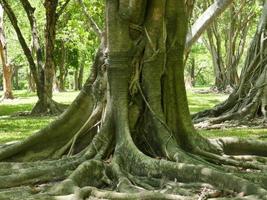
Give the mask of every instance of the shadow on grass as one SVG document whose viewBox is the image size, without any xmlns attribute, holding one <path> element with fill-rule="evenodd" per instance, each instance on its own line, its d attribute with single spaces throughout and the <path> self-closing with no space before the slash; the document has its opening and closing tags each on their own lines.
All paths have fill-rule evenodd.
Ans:
<svg viewBox="0 0 267 200">
<path fill-rule="evenodd" d="M 0 116 L 4 116 L 11 115 L 15 114 L 19 112 L 28 112 L 32 110 L 33 106 L 33 104 L 15 104 L 17 105 L 8 104 L 4 105 L 6 104 L 2 105 L 0 105 Z"/>
<path fill-rule="evenodd" d="M 50 117 L 52 116 L 46 117 L 34 117 L 30 116 L 32 117 L 6 117 L 0 118 L 0 143 L 3 143 L 15 140 L 19 140 L 31 135 L 33 133 L 45 126 L 55 119 L 55 117 Z"/>
<path fill-rule="evenodd" d="M 267 136 L 267 130 L 263 128 L 258 128 L 260 129 L 254 128 L 229 128 L 231 129 L 205 130 L 200 130 L 198 131 L 202 136 L 211 138 L 228 137 L 248 138 L 250 137 L 253 138 L 257 137 L 260 138 L 266 138 Z"/>
</svg>

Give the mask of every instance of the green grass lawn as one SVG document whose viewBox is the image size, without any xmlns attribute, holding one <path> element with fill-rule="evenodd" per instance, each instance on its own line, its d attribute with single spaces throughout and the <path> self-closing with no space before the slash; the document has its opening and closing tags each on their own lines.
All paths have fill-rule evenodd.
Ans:
<svg viewBox="0 0 267 200">
<path fill-rule="evenodd" d="M 196 113 L 203 110 L 214 107 L 216 105 L 219 103 L 224 101 L 224 100 L 229 96 L 224 94 L 210 93 L 204 94 L 196 93 L 190 90 L 187 91 L 187 92 L 189 107 L 191 114 Z"/>
<path fill-rule="evenodd" d="M 30 135 L 46 125 L 52 121 L 57 117 L 54 116 L 44 116 L 40 117 L 26 116 L 16 116 L 15 114 L 19 112 L 30 112 L 37 100 L 37 98 L 34 93 L 29 93 L 26 91 L 14 91 L 14 96 L 17 97 L 13 100 L 8 100 L 0 103 L 0 143 L 3 143 L 15 140 L 19 140 L 24 138 Z M 78 92 L 65 92 L 61 93 L 54 93 L 54 99 L 58 102 L 66 104 L 70 104 L 73 100 L 78 94 Z M 1 91 L 0 94 L 1 97 Z"/>
<path fill-rule="evenodd" d="M 57 117 L 51 116 L 34 117 L 30 116 L 17 116 L 13 114 L 20 112 L 30 111 L 37 100 L 37 99 L 34 93 L 29 93 L 26 91 L 15 91 L 13 95 L 17 98 L 11 101 L 7 101 L 0 103 L 0 143 L 3 143 L 15 140 L 19 140 L 24 138 L 30 135 L 46 125 L 55 119 Z M 190 112 L 193 113 L 212 107 L 226 99 L 228 95 L 211 93 L 205 94 L 196 93 L 192 91 L 187 91 Z M 212 130 L 199 130 L 200 134 L 206 137 L 224 137 L 233 136 L 246 138 L 251 137 L 267 136 L 267 129 L 262 129 L 244 128 L 236 129 L 230 128 L 232 129 Z M 62 93 L 54 93 L 54 99 L 59 102 L 66 104 L 70 104 L 73 100 L 78 94 L 78 92 L 64 92 Z M 1 97 L 1 90 L 0 95 Z"/>
</svg>

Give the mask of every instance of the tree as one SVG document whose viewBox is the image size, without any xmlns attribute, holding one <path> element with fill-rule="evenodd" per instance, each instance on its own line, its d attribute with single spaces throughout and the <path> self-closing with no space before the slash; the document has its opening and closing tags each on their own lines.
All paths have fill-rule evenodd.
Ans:
<svg viewBox="0 0 267 200">
<path fill-rule="evenodd" d="M 89 196 L 107 199 L 194 199 L 203 182 L 209 183 L 219 190 L 230 190 L 255 199 L 266 199 L 265 166 L 258 162 L 243 162 L 236 157 L 225 156 L 224 152 L 230 154 L 248 154 L 266 156 L 266 143 L 262 142 L 231 140 L 224 139 L 212 142 L 202 137 L 196 133 L 191 122 L 187 102 L 183 77 L 185 41 L 187 32 L 188 16 L 185 1 L 181 0 L 153 1 L 141 1 L 107 0 L 106 5 L 106 30 L 103 36 L 101 45 L 91 69 L 91 73 L 81 93 L 69 108 L 61 117 L 44 129 L 22 142 L 3 147 L 0 151 L 0 160 L 11 161 L 1 163 L 0 173 L 4 175 L 0 180 L 0 198 L 5 199 L 16 196 L 38 199 L 51 199 L 55 196 L 59 199 L 71 198 L 76 199 L 85 199 Z M 22 185 L 37 185 L 48 182 L 52 183 L 43 187 L 35 187 L 34 191 Z M 164 193 L 159 192 L 164 188 L 164 181 L 169 184 L 172 189 Z M 238 167 L 258 169 L 253 173 L 248 171 L 240 172 Z M 14 168 L 14 161 L 19 162 Z M 17 186 L 16 191 L 11 188 Z"/>
<path fill-rule="evenodd" d="M 34 14 L 35 8 L 33 8 L 28 0 L 20 0 L 21 3 L 26 13 L 31 26 L 32 42 L 33 50 L 28 46 L 24 36 L 21 31 L 18 24 L 18 20 L 14 12 L 6 0 L 1 0 L 0 2 L 7 14 L 15 30 L 20 43 L 26 57 L 28 61 L 32 76 L 36 85 L 36 89 L 38 98 L 38 101 L 32 110 L 31 114 L 41 114 L 48 113 L 53 114 L 62 112 L 62 106 L 56 102 L 52 98 L 52 92 L 54 75 L 55 71 L 54 60 L 54 49 L 56 33 L 55 34 L 56 23 L 59 17 L 62 13 L 67 4 L 68 4 L 69 0 L 65 1 L 65 2 L 57 12 L 58 1 L 53 1 L 47 0 L 44 5 L 46 12 L 45 47 L 45 55 L 41 47 L 39 35 L 37 27 L 37 23 Z"/>
<path fill-rule="evenodd" d="M 207 33 L 203 40 L 209 51 L 212 57 L 213 64 L 214 68 L 215 80 L 215 85 L 218 90 L 223 91 L 230 87 L 234 88 L 239 84 L 238 68 L 245 48 L 246 40 L 248 35 L 249 29 L 253 23 L 253 19 L 255 16 L 255 10 L 256 6 L 254 1 L 235 1 L 231 6 L 228 12 L 226 12 L 221 20 L 214 21 L 212 25 L 207 29 Z M 205 1 L 204 11 L 209 4 Z"/>
<path fill-rule="evenodd" d="M 8 63 L 7 52 L 7 46 L 5 38 L 4 29 L 4 11 L 1 5 L 0 7 L 0 52 L 3 69 L 3 87 L 4 93 L 2 99 L 13 99 L 14 97 L 12 91 L 12 66 Z"/>
<path fill-rule="evenodd" d="M 245 119 L 246 121 L 249 119 L 253 119 L 258 116 L 261 111 L 260 107 L 264 107 L 266 103 L 266 86 L 266 58 L 265 60 L 266 52 L 266 41 L 262 38 L 265 38 L 266 33 L 267 10 L 267 6 L 265 2 L 265 7 L 263 8 L 262 15 L 259 21 L 257 30 L 255 34 L 247 54 L 245 63 L 241 73 L 240 79 L 240 83 L 236 89 L 232 92 L 227 100 L 211 109 L 203 111 L 194 115 L 195 122 L 199 122 L 207 119 L 211 123 L 219 123 L 223 122 L 227 120 L 238 120 Z"/>
</svg>

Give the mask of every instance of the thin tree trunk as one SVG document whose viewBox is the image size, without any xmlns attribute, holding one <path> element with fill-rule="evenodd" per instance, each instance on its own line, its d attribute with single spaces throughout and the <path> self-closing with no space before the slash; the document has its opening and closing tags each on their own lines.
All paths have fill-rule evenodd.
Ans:
<svg viewBox="0 0 267 200">
<path fill-rule="evenodd" d="M 65 44 L 63 40 L 61 42 L 61 47 L 59 67 L 59 91 L 61 92 L 65 91 L 65 81 L 66 69 L 65 71 L 66 66 L 65 65 L 66 57 Z"/>
<path fill-rule="evenodd" d="M 13 85 L 15 90 L 19 90 L 19 68 L 22 66 L 19 66 L 13 65 L 13 74 L 12 79 Z"/>
<path fill-rule="evenodd" d="M 79 66 L 78 81 L 78 89 L 81 90 L 83 85 L 84 70 L 85 61 L 86 60 L 82 58 L 82 60 L 79 65 L 80 67 Z"/>
<path fill-rule="evenodd" d="M 12 99 L 14 98 L 12 90 L 12 74 L 13 72 L 12 67 L 13 66 L 8 63 L 7 52 L 7 46 L 4 31 L 4 10 L 1 5 L 0 8 L 0 52 L 3 69 L 3 89 L 4 93 L 2 99 Z"/>
<path fill-rule="evenodd" d="M 79 86 L 78 87 L 79 83 L 79 79 L 78 81 L 79 75 L 79 69 L 75 69 L 74 74 L 73 80 L 74 90 L 77 91 Z"/>
</svg>

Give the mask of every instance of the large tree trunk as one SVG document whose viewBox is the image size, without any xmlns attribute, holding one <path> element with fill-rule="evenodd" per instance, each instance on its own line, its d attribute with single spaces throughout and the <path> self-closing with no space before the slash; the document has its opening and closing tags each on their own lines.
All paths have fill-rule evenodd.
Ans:
<svg viewBox="0 0 267 200">
<path fill-rule="evenodd" d="M 266 35 L 267 23 L 267 3 L 265 3 L 262 16 L 259 22 L 258 28 L 255 34 L 249 50 L 247 54 L 246 61 L 241 73 L 240 79 L 241 77 L 240 83 L 237 88 L 233 91 L 227 100 L 211 109 L 203 111 L 194 115 L 194 121 L 199 122 L 207 119 L 210 123 L 219 123 L 223 122 L 227 120 L 242 120 L 253 119 L 259 116 L 265 115 L 266 111 L 267 99 L 266 93 L 267 88 L 266 86 L 267 82 L 266 69 L 267 64 L 266 55 L 267 43 L 265 39 Z"/>
<path fill-rule="evenodd" d="M 130 0 L 108 0 L 106 6 L 106 33 L 91 69 L 91 74 L 80 94 L 66 112 L 54 122 L 31 137 L 22 142 L 0 148 L 0 160 L 10 161 L 0 163 L 0 189 L 0 198 L 5 199 L 20 199 L 24 197 L 36 199 L 85 199 L 89 198 L 116 199 L 167 199 L 186 200 L 197 199 L 203 183 L 209 183 L 208 187 L 213 193 L 208 195 L 218 194 L 218 191 L 231 191 L 231 200 L 238 194 L 255 199 L 266 199 L 266 160 L 245 163 L 224 154 L 224 152 L 231 154 L 247 154 L 267 156 L 267 144 L 263 142 L 231 140 L 216 140 L 210 141 L 202 137 L 195 132 L 190 118 L 183 77 L 183 64 L 188 15 L 184 0 L 148 1 Z M 245 171 L 241 174 L 240 168 L 245 169 L 250 168 L 257 169 L 254 173 L 260 173 L 255 175 Z M 225 192 L 221 192 L 220 197 L 226 196 Z M 32 191 L 27 185 L 35 186 Z M 239 149 L 235 149 L 235 145 L 239 145 Z M 221 164 L 225 165 L 224 169 Z"/>
<path fill-rule="evenodd" d="M 12 91 L 12 66 L 8 63 L 7 52 L 7 46 L 5 38 L 4 29 L 4 11 L 1 5 L 0 7 L 0 52 L 3 69 L 3 89 L 4 93 L 2 99 L 13 99 L 14 97 Z"/>
</svg>

